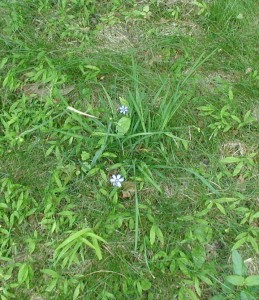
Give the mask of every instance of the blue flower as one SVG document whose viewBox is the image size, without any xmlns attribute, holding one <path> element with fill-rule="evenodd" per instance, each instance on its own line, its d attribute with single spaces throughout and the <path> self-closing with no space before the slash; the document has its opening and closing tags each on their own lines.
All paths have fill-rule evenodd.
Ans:
<svg viewBox="0 0 259 300">
<path fill-rule="evenodd" d="M 120 106 L 118 109 L 120 113 L 125 115 L 129 113 L 129 108 L 126 106 Z"/>
<path fill-rule="evenodd" d="M 121 187 L 121 183 L 125 180 L 124 179 L 120 174 L 116 175 L 112 175 L 112 179 L 111 177 L 110 181 L 112 185 L 117 187 Z"/>
</svg>

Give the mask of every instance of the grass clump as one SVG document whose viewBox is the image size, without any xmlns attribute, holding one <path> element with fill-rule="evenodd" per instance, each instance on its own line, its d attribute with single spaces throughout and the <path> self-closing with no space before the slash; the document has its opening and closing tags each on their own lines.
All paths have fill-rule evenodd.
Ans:
<svg viewBox="0 0 259 300">
<path fill-rule="evenodd" d="M 126 1 L 39 1 L 1 1 L 0 68 L 1 96 L 0 179 L 0 295 L 2 300 L 17 298 L 26 299 L 202 299 L 259 299 L 258 229 L 258 103 L 258 63 L 254 36 L 258 26 L 256 17 L 259 7 L 255 1 L 230 0 L 226 1 Z"/>
</svg>

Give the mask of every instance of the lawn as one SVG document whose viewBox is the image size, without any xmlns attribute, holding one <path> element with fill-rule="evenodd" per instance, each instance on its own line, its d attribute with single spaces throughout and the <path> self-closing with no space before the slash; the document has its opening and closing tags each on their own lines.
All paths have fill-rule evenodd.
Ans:
<svg viewBox="0 0 259 300">
<path fill-rule="evenodd" d="M 145 300 L 259 300 L 259 295 L 259 125 L 259 2 L 255 0 L 152 0 L 146 1 L 128 0 L 0 0 L 0 274 L 0 299 L 43 300 L 110 300 Z"/>
</svg>

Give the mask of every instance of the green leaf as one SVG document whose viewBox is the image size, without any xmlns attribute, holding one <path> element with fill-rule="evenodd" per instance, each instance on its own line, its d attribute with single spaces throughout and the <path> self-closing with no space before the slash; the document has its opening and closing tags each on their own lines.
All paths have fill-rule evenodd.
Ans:
<svg viewBox="0 0 259 300">
<path fill-rule="evenodd" d="M 142 287 L 140 282 L 138 282 L 136 283 L 137 289 L 139 294 L 142 295 Z"/>
<path fill-rule="evenodd" d="M 188 149 L 189 142 L 186 140 L 181 140 L 183 146 L 185 150 L 189 150 Z"/>
<path fill-rule="evenodd" d="M 99 167 L 94 167 L 96 168 L 91 169 L 87 174 L 88 178 L 89 177 L 93 176 L 98 173 L 100 169 Z"/>
<path fill-rule="evenodd" d="M 196 277 L 195 276 L 194 282 L 195 290 L 199 297 L 200 296 L 201 296 L 202 291 L 201 293 L 201 291 L 199 279 Z"/>
<path fill-rule="evenodd" d="M 233 285 L 236 286 L 243 286 L 245 282 L 245 278 L 243 276 L 235 275 L 230 275 L 226 277 L 226 281 L 227 281 Z"/>
<path fill-rule="evenodd" d="M 81 156 L 82 161 L 87 161 L 90 157 L 90 153 L 85 151 L 82 151 Z"/>
<path fill-rule="evenodd" d="M 1 62 L 0 65 L 0 70 L 4 67 L 8 60 L 8 57 L 4 57 Z"/>
<path fill-rule="evenodd" d="M 128 102 L 125 98 L 121 97 L 119 97 L 120 103 L 123 107 L 124 106 L 129 107 L 129 103 Z"/>
<path fill-rule="evenodd" d="M 245 285 L 248 286 L 259 286 L 259 275 L 250 275 L 252 276 L 248 276 L 245 280 Z"/>
<path fill-rule="evenodd" d="M 92 238 L 96 239 L 105 243 L 107 243 L 103 238 L 99 236 L 92 232 L 88 232 L 87 235 L 88 236 L 92 237 Z"/>
<path fill-rule="evenodd" d="M 129 131 L 131 123 L 131 119 L 127 117 L 122 117 L 118 122 L 116 127 L 117 131 L 118 134 L 120 135 L 124 135 Z"/>
<path fill-rule="evenodd" d="M 50 155 L 53 151 L 55 147 L 55 145 L 53 145 L 50 147 L 49 148 L 46 152 L 45 155 L 46 157 Z"/>
<path fill-rule="evenodd" d="M 117 163 L 113 165 L 112 165 L 106 169 L 109 171 L 113 170 L 118 169 L 121 167 L 122 167 L 123 164 L 121 163 Z"/>
<path fill-rule="evenodd" d="M 47 275 L 52 277 L 53 278 L 59 278 L 60 276 L 58 273 L 50 269 L 42 269 L 41 272 Z"/>
<path fill-rule="evenodd" d="M 233 198 L 223 197 L 221 198 L 215 199 L 214 202 L 221 203 L 227 203 L 234 202 L 238 200 L 237 198 Z"/>
<path fill-rule="evenodd" d="M 102 155 L 102 157 L 115 158 L 118 156 L 114 153 L 108 152 L 104 152 Z"/>
<path fill-rule="evenodd" d="M 259 212 L 258 212 L 253 215 L 252 216 L 252 220 L 257 219 L 255 218 L 259 218 Z"/>
<path fill-rule="evenodd" d="M 228 94 L 229 100 L 232 101 L 233 101 L 234 97 L 232 89 L 230 87 Z"/>
<path fill-rule="evenodd" d="M 72 234 L 66 239 L 57 247 L 56 251 L 61 250 L 59 249 L 63 248 L 73 241 L 84 235 L 90 231 L 92 230 L 90 228 L 86 228 L 84 229 L 83 229 L 77 232 Z"/>
<path fill-rule="evenodd" d="M 237 166 L 235 168 L 233 172 L 233 176 L 237 176 L 241 171 L 243 167 L 244 164 L 242 160 L 241 162 L 239 162 Z"/>
<path fill-rule="evenodd" d="M 201 245 L 197 245 L 193 248 L 192 253 L 192 255 L 193 261 L 196 267 L 198 268 L 202 267 L 203 263 L 204 265 L 206 255 L 204 247 Z"/>
<path fill-rule="evenodd" d="M 0 209 L 7 209 L 10 207 L 5 203 L 0 203 Z"/>
<path fill-rule="evenodd" d="M 202 275 L 198 275 L 199 278 L 204 282 L 209 285 L 213 285 L 212 281 L 207 277 Z"/>
<path fill-rule="evenodd" d="M 93 65 L 86 65 L 85 68 L 92 70 L 99 71 L 101 70 L 97 67 Z"/>
<path fill-rule="evenodd" d="M 216 109 L 213 105 L 209 105 L 207 106 L 201 106 L 197 108 L 199 110 L 205 112 L 212 112 L 216 110 Z"/>
<path fill-rule="evenodd" d="M 232 127 L 231 125 L 228 125 L 224 127 L 223 132 L 225 132 L 229 131 Z"/>
<path fill-rule="evenodd" d="M 235 275 L 239 275 L 241 276 L 245 275 L 246 271 L 246 269 L 243 260 L 241 256 L 237 250 L 233 250 L 232 253 L 233 270 L 233 271 Z"/>
<path fill-rule="evenodd" d="M 63 257 L 68 259 L 70 258 L 70 254 L 65 254 L 69 251 L 71 251 L 71 248 L 74 249 L 74 244 L 75 246 L 76 242 L 75 240 L 74 242 L 72 242 L 68 244 L 60 251 L 60 249 L 56 249 L 55 253 L 54 254 L 54 258 L 56 259 L 56 263 Z"/>
<path fill-rule="evenodd" d="M 194 265 L 192 263 L 181 258 L 179 259 L 177 259 L 177 263 L 181 271 L 185 276 L 190 277 L 191 275 L 190 269 L 188 265 L 187 267 L 186 265 L 188 262 L 190 266 Z"/>
<path fill-rule="evenodd" d="M 48 287 L 46 289 L 47 292 L 51 292 L 56 286 L 58 282 L 58 279 L 53 279 L 48 285 Z"/>
<path fill-rule="evenodd" d="M 245 291 L 241 291 L 240 294 L 240 300 L 255 300 L 255 298 L 250 294 L 249 294 Z"/>
<path fill-rule="evenodd" d="M 156 234 L 158 238 L 158 239 L 160 242 L 162 246 L 164 243 L 164 237 L 162 232 L 160 228 L 157 226 L 156 229 Z"/>
<path fill-rule="evenodd" d="M 244 120 L 246 123 L 249 118 L 251 114 L 251 111 L 250 110 L 246 112 L 243 119 L 244 119 Z"/>
<path fill-rule="evenodd" d="M 217 207 L 220 211 L 222 214 L 226 215 L 226 212 L 224 208 L 221 204 L 217 203 L 215 203 Z"/>
<path fill-rule="evenodd" d="M 145 12 L 145 13 L 149 12 L 149 5 L 145 5 L 143 8 L 143 12 Z"/>
<path fill-rule="evenodd" d="M 73 300 L 76 300 L 78 298 L 80 291 L 80 284 L 78 284 L 74 291 L 73 296 Z"/>
<path fill-rule="evenodd" d="M 156 225 L 152 225 L 151 229 L 150 230 L 150 243 L 152 246 L 155 242 L 156 234 Z"/>
<path fill-rule="evenodd" d="M 223 159 L 219 162 L 227 164 L 230 163 L 235 163 L 240 162 L 241 159 L 237 157 L 227 157 Z"/>
<path fill-rule="evenodd" d="M 81 240 L 82 239 L 84 238 L 80 238 L 80 240 L 75 244 L 73 246 L 70 251 L 68 255 L 64 257 L 63 262 L 62 264 L 65 265 L 68 263 L 68 269 L 72 264 L 73 263 L 79 263 L 78 260 L 78 251 L 82 245 Z"/>
<path fill-rule="evenodd" d="M 61 181 L 58 175 L 59 174 L 54 174 L 54 178 L 58 187 L 61 189 L 63 188 L 62 182 Z"/>
<path fill-rule="evenodd" d="M 236 242 L 233 246 L 231 250 L 234 250 L 240 248 L 240 246 L 247 242 L 247 237 L 244 237 L 242 238 Z"/>
<path fill-rule="evenodd" d="M 231 115 L 231 118 L 236 121 L 240 124 L 241 122 L 241 120 L 236 116 L 235 115 Z"/>
<path fill-rule="evenodd" d="M 186 291 L 189 297 L 187 299 L 195 300 L 199 300 L 200 299 L 196 296 L 195 292 L 188 288 L 186 288 Z"/>
<path fill-rule="evenodd" d="M 250 243 L 256 252 L 257 254 L 259 251 L 257 241 L 256 242 L 255 238 L 250 235 L 247 237 L 247 241 L 250 242 Z"/>
<path fill-rule="evenodd" d="M 248 233 L 246 232 L 241 232 L 236 238 L 236 240 L 239 240 L 243 238 L 243 237 L 247 237 L 248 235 Z"/>
<path fill-rule="evenodd" d="M 96 254 L 96 255 L 100 261 L 102 259 L 102 255 L 100 247 L 96 238 L 92 238 L 93 244 Z"/>
<path fill-rule="evenodd" d="M 20 284 L 24 282 L 24 280 L 25 282 L 27 278 L 29 273 L 29 268 L 28 264 L 24 263 L 20 268 L 18 274 L 18 283 Z"/>
<path fill-rule="evenodd" d="M 146 291 L 150 289 L 152 285 L 150 281 L 148 279 L 144 279 L 142 280 L 141 281 L 141 286 L 143 291 Z"/>
</svg>

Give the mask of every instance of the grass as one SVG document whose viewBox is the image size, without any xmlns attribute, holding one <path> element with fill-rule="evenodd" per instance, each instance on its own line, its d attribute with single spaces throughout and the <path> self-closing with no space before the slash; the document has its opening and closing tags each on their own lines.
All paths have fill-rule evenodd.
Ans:
<svg viewBox="0 0 259 300">
<path fill-rule="evenodd" d="M 0 5 L 1 20 L 0 47 L 0 117 L 1 121 L 0 130 L 0 295 L 2 300 L 17 298 L 34 300 L 51 299 L 199 299 L 203 300 L 240 299 L 259 299 L 258 228 L 258 82 L 258 49 L 255 38 L 258 30 L 259 4 L 254 0 L 168 1 L 94 1 L 78 0 L 64 1 L 38 0 L 4 1 Z M 119 174 L 125 179 L 121 187 L 111 186 L 110 177 Z M 129 108 L 128 114 L 120 114 L 118 108 L 123 105 Z M 84 116 L 77 111 L 95 116 Z"/>
</svg>

